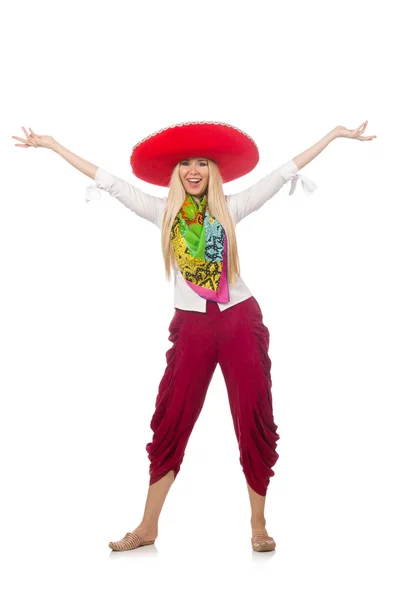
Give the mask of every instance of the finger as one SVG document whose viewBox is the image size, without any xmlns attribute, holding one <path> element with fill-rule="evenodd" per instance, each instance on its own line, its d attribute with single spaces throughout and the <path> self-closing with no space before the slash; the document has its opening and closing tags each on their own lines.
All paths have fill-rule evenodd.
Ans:
<svg viewBox="0 0 397 600">
<path fill-rule="evenodd" d="M 27 144 L 15 144 L 15 146 L 24 147 L 32 147 Z"/>
<path fill-rule="evenodd" d="M 29 134 L 23 126 L 22 128 L 24 131 L 27 138 L 29 139 L 29 137 L 33 137 L 33 136 L 30 132 Z"/>
<path fill-rule="evenodd" d="M 352 137 L 356 139 L 359 139 L 359 137 L 364 131 L 366 126 L 366 122 L 365 122 L 359 126 L 356 130 L 354 130 Z"/>
<path fill-rule="evenodd" d="M 32 143 L 30 139 L 29 140 L 29 135 L 30 135 L 22 125 L 22 128 L 26 136 L 27 140 L 21 140 L 25 142 L 27 141 L 28 143 Z"/>
<path fill-rule="evenodd" d="M 36 135 L 32 133 L 28 134 L 31 136 L 29 137 L 32 137 L 33 144 L 36 148 L 37 146 L 37 141 L 36 141 L 34 136 Z M 29 128 L 31 132 L 32 132 L 31 128 Z"/>
</svg>

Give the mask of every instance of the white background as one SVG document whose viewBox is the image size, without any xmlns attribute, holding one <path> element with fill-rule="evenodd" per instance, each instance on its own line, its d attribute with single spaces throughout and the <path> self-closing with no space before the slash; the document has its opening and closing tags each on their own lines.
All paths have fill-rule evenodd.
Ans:
<svg viewBox="0 0 397 600">
<path fill-rule="evenodd" d="M 1 202 L 0 229 L 1 273 L 1 544 L 2 596 L 8 600 L 31 598 L 196 598 L 221 596 L 318 599 L 339 598 L 395 598 L 395 493 L 396 317 L 395 66 L 391 58 L 396 48 L 391 2 L 244 2 L 205 0 L 190 2 L 9 2 L 2 19 Z M 112 553 L 107 546 L 140 523 L 147 491 L 149 463 L 144 445 L 151 441 L 150 421 L 169 346 L 168 327 L 173 315 L 173 282 L 166 283 L 158 230 L 108 195 L 86 204 L 85 189 L 93 181 L 46 148 L 16 148 L 12 135 L 23 136 L 22 126 L 53 137 L 76 154 L 157 196 L 167 192 L 133 177 L 128 161 L 134 144 L 156 130 L 181 121 L 210 120 L 231 123 L 255 138 L 261 161 L 251 174 L 225 186 L 226 194 L 244 189 L 309 147 L 340 123 L 352 130 L 367 119 L 371 143 L 338 138 L 302 170 L 319 188 L 307 199 L 299 182 L 294 196 L 288 196 L 290 184 L 236 228 L 243 278 L 260 305 L 270 334 L 274 414 L 280 436 L 279 455 L 265 505 L 268 531 L 278 543 L 275 553 L 252 553 L 249 502 L 221 371 L 217 368 L 202 412 L 189 441 L 181 470 L 164 505 L 156 544 L 127 553 Z"/>
</svg>

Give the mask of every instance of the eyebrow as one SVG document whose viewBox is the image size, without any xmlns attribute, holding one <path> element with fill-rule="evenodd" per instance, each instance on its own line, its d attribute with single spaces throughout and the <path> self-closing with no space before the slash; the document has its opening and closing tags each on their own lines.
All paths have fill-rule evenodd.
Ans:
<svg viewBox="0 0 397 600">
<path fill-rule="evenodd" d="M 206 158 L 199 158 L 196 160 L 203 161 L 208 161 L 208 159 Z M 182 159 L 181 162 L 184 161 L 192 160 L 192 158 L 184 158 L 186 159 Z"/>
</svg>

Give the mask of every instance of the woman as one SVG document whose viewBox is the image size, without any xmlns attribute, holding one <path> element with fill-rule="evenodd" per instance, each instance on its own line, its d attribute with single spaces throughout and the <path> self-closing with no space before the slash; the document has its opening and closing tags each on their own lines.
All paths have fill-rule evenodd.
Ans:
<svg viewBox="0 0 397 600">
<path fill-rule="evenodd" d="M 258 150 L 253 140 L 243 132 L 227 124 L 201 122 L 181 124 L 164 129 L 144 139 L 134 147 L 130 160 L 133 174 L 150 183 L 169 187 L 168 197 L 160 198 L 146 194 L 127 182 L 75 155 L 49 136 L 41 136 L 23 129 L 26 139 L 11 136 L 24 143 L 15 146 L 50 148 L 96 182 L 87 188 L 86 200 L 90 200 L 101 189 L 115 197 L 138 215 L 151 221 L 161 229 L 162 252 L 168 281 L 172 265 L 175 278 L 174 315 L 169 327 L 171 347 L 166 354 L 167 365 L 160 384 L 151 426 L 154 438 L 146 447 L 150 462 L 150 481 L 143 517 L 137 528 L 109 546 L 114 550 L 123 551 L 154 543 L 158 533 L 158 520 L 167 494 L 180 469 L 188 439 L 202 408 L 208 387 L 218 362 L 225 378 L 232 417 L 240 452 L 240 461 L 246 480 L 251 507 L 252 548 L 256 551 L 271 551 L 275 549 L 275 540 L 267 534 L 264 511 L 267 488 L 278 456 L 276 448 L 279 437 L 273 417 L 269 349 L 269 330 L 263 323 L 260 307 L 240 276 L 235 226 L 247 215 L 257 210 L 290 179 L 292 194 L 300 177 L 305 192 L 311 193 L 316 185 L 297 172 L 310 162 L 334 139 L 341 137 L 372 141 L 376 136 L 363 137 L 367 121 L 354 131 L 338 125 L 313 146 L 278 168 L 245 191 L 227 196 L 223 194 L 222 185 L 251 171 L 259 160 Z"/>
</svg>

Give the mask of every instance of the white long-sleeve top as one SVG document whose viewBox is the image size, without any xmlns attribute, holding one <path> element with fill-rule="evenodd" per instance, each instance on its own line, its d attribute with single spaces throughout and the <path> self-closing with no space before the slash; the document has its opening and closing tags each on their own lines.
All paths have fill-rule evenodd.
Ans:
<svg viewBox="0 0 397 600">
<path fill-rule="evenodd" d="M 251 213 L 262 207 L 264 203 L 275 195 L 285 183 L 291 180 L 290 196 L 295 191 L 298 177 L 301 181 L 304 192 L 308 195 L 316 189 L 316 184 L 305 176 L 297 173 L 299 169 L 292 159 L 276 169 L 249 188 L 241 192 L 226 196 L 228 207 L 235 225 Z M 103 190 L 120 201 L 137 215 L 152 222 L 161 230 L 163 215 L 166 209 L 167 197 L 156 197 L 145 193 L 130 183 L 98 167 L 93 184 L 86 188 L 86 202 L 101 195 L 99 190 Z M 174 269 L 174 307 L 180 309 L 201 312 L 206 312 L 206 299 L 198 295 L 185 281 L 180 271 Z M 230 299 L 229 303 L 218 303 L 221 312 L 253 295 L 240 277 L 238 275 L 234 286 L 229 285 Z"/>
</svg>

